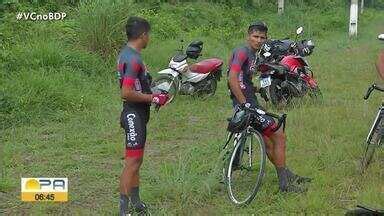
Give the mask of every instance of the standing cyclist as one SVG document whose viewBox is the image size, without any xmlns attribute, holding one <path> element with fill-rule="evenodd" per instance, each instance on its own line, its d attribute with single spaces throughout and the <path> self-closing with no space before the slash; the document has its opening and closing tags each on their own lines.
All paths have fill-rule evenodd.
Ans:
<svg viewBox="0 0 384 216">
<path fill-rule="evenodd" d="M 268 28 L 264 22 L 257 21 L 249 26 L 246 45 L 239 47 L 234 50 L 230 59 L 228 73 L 228 81 L 232 103 L 235 110 L 238 106 L 243 107 L 257 107 L 258 103 L 252 81 L 252 75 L 256 69 L 257 54 L 262 45 L 267 39 Z M 256 129 L 262 133 L 266 145 L 267 155 L 269 159 L 274 165 L 276 169 L 279 181 L 279 189 L 283 192 L 301 192 L 304 190 L 293 183 L 295 182 L 300 183 L 310 181 L 310 178 L 298 176 L 290 171 L 286 165 L 286 143 L 284 131 L 280 127 L 276 132 L 275 130 L 277 126 L 273 118 L 266 115 L 260 115 L 259 122 Z"/>
<path fill-rule="evenodd" d="M 140 54 L 142 49 L 146 48 L 149 41 L 150 26 L 147 20 L 137 17 L 131 17 L 127 20 L 126 27 L 126 34 L 129 42 L 122 48 L 118 57 L 118 71 L 120 78 L 121 97 L 123 101 L 123 109 L 121 113 L 121 126 L 125 131 L 125 164 L 120 179 L 120 215 L 125 215 L 133 212 L 146 213 L 147 209 L 146 205 L 140 200 L 139 191 L 139 172 L 143 159 L 144 148 L 146 140 L 146 125 L 149 120 L 150 110 L 150 104 L 154 103 L 160 106 L 164 105 L 168 99 L 168 95 L 164 94 L 152 94 L 150 87 L 150 77 L 143 62 Z"/>
</svg>

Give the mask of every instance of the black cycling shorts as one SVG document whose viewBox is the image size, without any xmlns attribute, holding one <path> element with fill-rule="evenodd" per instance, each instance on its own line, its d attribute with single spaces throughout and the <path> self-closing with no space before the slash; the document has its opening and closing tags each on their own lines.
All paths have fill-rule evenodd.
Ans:
<svg viewBox="0 0 384 216">
<path fill-rule="evenodd" d="M 254 125 L 252 125 L 257 131 L 261 132 L 263 136 L 270 137 L 274 132 L 277 127 L 277 125 L 272 117 L 264 114 L 259 114 L 255 116 L 256 120 L 255 122 L 254 120 Z M 255 97 L 253 98 L 247 98 L 247 102 L 251 104 L 251 107 L 258 107 L 258 105 L 257 98 Z M 232 104 L 235 111 L 237 107 L 239 104 L 236 99 L 232 98 Z"/>
<path fill-rule="evenodd" d="M 142 157 L 144 153 L 144 149 L 146 141 L 146 134 L 147 130 L 146 125 L 149 120 L 149 109 L 142 109 L 126 107 L 121 113 L 120 123 L 125 132 L 125 146 L 126 150 L 125 153 L 125 157 Z"/>
</svg>

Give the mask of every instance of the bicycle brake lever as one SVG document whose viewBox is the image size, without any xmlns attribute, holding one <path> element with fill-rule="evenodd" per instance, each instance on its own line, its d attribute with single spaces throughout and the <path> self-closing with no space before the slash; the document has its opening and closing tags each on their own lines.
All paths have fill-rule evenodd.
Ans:
<svg viewBox="0 0 384 216">
<path fill-rule="evenodd" d="M 364 100 L 367 100 L 374 89 L 375 87 L 374 83 L 373 85 L 369 87 L 367 91 L 365 97 L 364 95 Z"/>
</svg>

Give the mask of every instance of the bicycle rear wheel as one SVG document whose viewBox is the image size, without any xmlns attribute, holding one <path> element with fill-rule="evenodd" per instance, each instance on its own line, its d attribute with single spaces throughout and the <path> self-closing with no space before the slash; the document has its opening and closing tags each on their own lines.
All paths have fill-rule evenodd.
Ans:
<svg viewBox="0 0 384 216">
<path fill-rule="evenodd" d="M 253 129 L 249 128 L 241 134 L 241 136 L 234 139 L 235 145 L 229 159 L 225 177 L 229 199 L 234 203 L 238 205 L 245 205 L 251 202 L 256 195 L 261 185 L 265 170 L 266 157 L 265 144 L 261 134 Z"/>
<path fill-rule="evenodd" d="M 362 168 L 363 172 L 366 168 L 367 169 L 373 158 L 376 148 L 378 148 L 381 143 L 383 126 L 383 119 L 381 118 L 379 118 L 376 122 L 373 129 L 372 128 L 372 133 L 368 140 L 367 141 L 364 156 L 362 162 Z"/>
</svg>

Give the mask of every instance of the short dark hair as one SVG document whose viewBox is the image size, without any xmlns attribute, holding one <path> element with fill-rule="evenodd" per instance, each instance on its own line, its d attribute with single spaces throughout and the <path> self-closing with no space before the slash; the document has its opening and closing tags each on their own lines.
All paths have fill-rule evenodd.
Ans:
<svg viewBox="0 0 384 216">
<path fill-rule="evenodd" d="M 139 38 L 143 33 L 148 33 L 150 30 L 150 25 L 148 21 L 146 19 L 138 17 L 129 17 L 126 24 L 126 33 L 128 40 L 135 39 Z"/>
<path fill-rule="evenodd" d="M 248 34 L 252 34 L 250 33 L 257 31 L 266 33 L 268 32 L 268 28 L 265 22 L 259 21 L 257 21 L 253 23 L 248 27 Z"/>
</svg>

